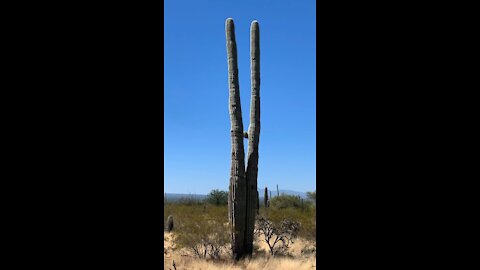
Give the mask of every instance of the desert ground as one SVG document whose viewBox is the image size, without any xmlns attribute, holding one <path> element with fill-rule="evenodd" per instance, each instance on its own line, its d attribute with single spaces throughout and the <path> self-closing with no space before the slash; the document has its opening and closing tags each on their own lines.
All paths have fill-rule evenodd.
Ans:
<svg viewBox="0 0 480 270">
<path fill-rule="evenodd" d="M 229 254 L 223 251 L 221 260 L 208 260 L 195 258 L 193 253 L 186 249 L 182 249 L 168 252 L 164 258 L 164 269 L 173 269 L 173 261 L 177 270 L 191 269 L 200 270 L 220 270 L 247 269 L 251 270 L 255 269 L 272 270 L 282 269 L 287 270 L 291 269 L 297 270 L 316 269 L 316 260 L 314 254 L 301 254 L 302 249 L 310 247 L 314 244 L 302 239 L 297 239 L 291 246 L 289 250 L 289 256 L 284 256 L 272 257 L 269 253 L 267 244 L 262 241 L 256 240 L 254 244 L 259 248 L 253 255 L 251 259 L 246 259 L 235 263 L 229 258 Z M 173 232 L 164 232 L 164 246 L 166 250 L 171 250 L 174 244 L 172 240 L 175 236 Z"/>
</svg>

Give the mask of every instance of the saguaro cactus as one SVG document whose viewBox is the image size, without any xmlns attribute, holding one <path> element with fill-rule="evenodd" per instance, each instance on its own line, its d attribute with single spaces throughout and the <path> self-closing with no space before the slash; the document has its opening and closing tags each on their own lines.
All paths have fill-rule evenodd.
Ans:
<svg viewBox="0 0 480 270">
<path fill-rule="evenodd" d="M 251 24 L 250 33 L 250 49 L 251 71 L 251 93 L 250 116 L 250 124 L 248 132 L 248 154 L 246 174 L 247 186 L 247 213 L 245 246 L 247 254 L 252 254 L 253 248 L 253 244 L 255 217 L 255 212 L 248 210 L 253 208 L 256 204 L 256 199 L 258 170 L 258 157 L 259 159 L 258 149 L 260 129 L 260 58 L 259 35 L 259 26 L 257 21 L 253 21 Z"/>
<path fill-rule="evenodd" d="M 245 225 L 246 215 L 246 185 L 243 137 L 243 127 L 238 77 L 237 52 L 234 25 L 233 19 L 226 19 L 226 34 L 227 46 L 228 68 L 229 92 L 229 109 L 231 125 L 231 166 L 229 192 L 228 204 L 229 212 L 229 223 L 231 231 L 231 239 L 232 251 L 234 259 L 239 260 L 244 254 Z"/>
<path fill-rule="evenodd" d="M 229 89 L 229 106 L 231 125 L 232 157 L 229 193 L 229 216 L 231 231 L 233 257 L 237 260 L 246 255 L 251 255 L 253 250 L 253 235 L 256 211 L 258 204 L 257 178 L 258 174 L 258 149 L 260 129 L 260 60 L 259 37 L 259 27 L 257 21 L 253 21 L 251 25 L 251 47 L 250 51 L 251 61 L 251 74 L 252 86 L 250 118 L 250 126 L 247 134 L 244 133 L 243 128 L 238 78 L 237 54 L 233 20 L 230 18 L 226 20 L 226 29 Z M 245 171 L 243 140 L 244 137 L 249 140 L 247 166 Z"/>
<path fill-rule="evenodd" d="M 265 208 L 268 208 L 268 203 L 267 203 L 269 198 L 268 197 L 268 189 L 269 188 L 265 187 L 264 198 L 264 204 Z"/>
</svg>

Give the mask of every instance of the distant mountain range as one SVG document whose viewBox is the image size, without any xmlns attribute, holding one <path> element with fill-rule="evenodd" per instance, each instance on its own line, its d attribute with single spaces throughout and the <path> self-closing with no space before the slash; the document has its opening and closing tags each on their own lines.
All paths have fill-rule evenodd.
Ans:
<svg viewBox="0 0 480 270">
<path fill-rule="evenodd" d="M 202 200 L 206 198 L 207 194 L 186 194 L 170 193 L 166 193 L 166 199 L 172 201 L 177 201 L 183 198 L 186 199 Z M 279 193 L 282 194 L 299 196 L 302 198 L 307 199 L 307 197 L 306 192 L 301 192 L 289 190 L 281 190 L 280 188 Z M 260 200 L 261 201 L 263 200 L 264 194 L 264 190 L 262 189 L 258 189 Z M 273 197 L 277 196 L 277 193 L 276 188 L 275 190 L 271 190 L 271 193 Z"/>
<path fill-rule="evenodd" d="M 166 193 L 166 199 L 170 201 L 176 201 L 182 199 L 188 199 L 201 200 L 205 199 L 207 195 L 201 194 L 184 194 L 170 193 Z"/>
</svg>

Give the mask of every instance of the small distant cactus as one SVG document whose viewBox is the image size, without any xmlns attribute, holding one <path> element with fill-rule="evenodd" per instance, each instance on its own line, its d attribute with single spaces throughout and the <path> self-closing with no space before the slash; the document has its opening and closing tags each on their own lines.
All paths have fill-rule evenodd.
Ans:
<svg viewBox="0 0 480 270">
<path fill-rule="evenodd" d="M 267 203 L 269 199 L 268 193 L 268 189 L 269 188 L 265 187 L 264 198 L 264 205 L 266 209 L 268 207 L 268 203 Z"/>
<path fill-rule="evenodd" d="M 171 216 L 170 214 L 167 220 L 167 228 L 168 232 L 171 232 L 172 231 L 174 227 L 174 222 L 172 214 Z"/>
<path fill-rule="evenodd" d="M 259 194 L 257 189 L 257 215 L 259 212 L 260 207 L 259 198 Z"/>
</svg>

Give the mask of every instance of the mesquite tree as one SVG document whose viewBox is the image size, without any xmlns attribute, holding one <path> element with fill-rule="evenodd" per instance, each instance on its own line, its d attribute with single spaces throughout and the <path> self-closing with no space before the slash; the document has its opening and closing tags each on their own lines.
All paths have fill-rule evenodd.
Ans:
<svg viewBox="0 0 480 270">
<path fill-rule="evenodd" d="M 251 25 L 250 37 L 251 45 L 250 51 L 251 65 L 251 98 L 250 125 L 247 133 L 244 132 L 242 118 L 238 78 L 237 52 L 236 45 L 234 25 L 233 20 L 230 18 L 226 20 L 226 31 L 228 66 L 229 92 L 229 108 L 231 124 L 231 129 L 232 155 L 228 205 L 229 209 L 229 220 L 231 228 L 232 248 L 232 252 L 234 259 L 238 260 L 246 255 L 251 255 L 253 250 L 253 238 L 256 210 L 258 204 L 257 189 L 258 163 L 258 149 L 260 129 L 260 59 L 259 36 L 259 26 L 257 21 L 253 21 Z M 245 171 L 245 158 L 244 153 L 243 138 L 248 138 L 248 150 L 247 167 Z"/>
</svg>

